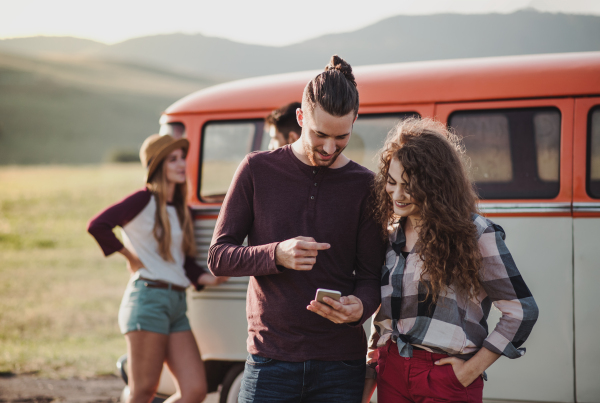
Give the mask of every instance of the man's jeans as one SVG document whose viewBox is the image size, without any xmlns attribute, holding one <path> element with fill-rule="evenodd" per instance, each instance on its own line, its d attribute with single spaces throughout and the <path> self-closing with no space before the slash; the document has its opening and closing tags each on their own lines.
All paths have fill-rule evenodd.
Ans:
<svg viewBox="0 0 600 403">
<path fill-rule="evenodd" d="M 339 402 L 348 403 L 361 402 L 365 378 L 366 359 L 343 361 L 323 361 L 311 360 L 304 362 L 294 362 L 280 361 L 250 354 L 247 359 L 238 402 L 243 403 L 269 403 L 273 402 L 282 403 L 334 403 Z"/>
</svg>

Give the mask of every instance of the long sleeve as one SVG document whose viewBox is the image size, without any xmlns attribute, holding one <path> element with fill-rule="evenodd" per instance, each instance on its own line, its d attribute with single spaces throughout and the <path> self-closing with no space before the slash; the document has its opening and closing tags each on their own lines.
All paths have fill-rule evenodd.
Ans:
<svg viewBox="0 0 600 403">
<path fill-rule="evenodd" d="M 204 285 L 198 284 L 198 279 L 202 274 L 206 273 L 205 269 L 196 263 L 195 258 L 190 256 L 186 256 L 184 264 L 184 268 L 186 275 L 197 291 L 203 290 Z"/>
<path fill-rule="evenodd" d="M 385 250 L 385 242 L 382 238 L 380 228 L 372 216 L 367 199 L 363 204 L 358 237 L 355 270 L 356 282 L 354 295 L 360 299 L 363 305 L 363 316 L 357 325 L 362 325 L 378 308 L 381 302 L 381 268 L 384 262 Z"/>
<path fill-rule="evenodd" d="M 100 246 L 105 256 L 107 256 L 122 249 L 123 245 L 115 235 L 112 230 L 117 226 L 123 227 L 141 212 L 151 199 L 151 192 L 146 189 L 135 192 L 119 202 L 105 209 L 92 218 L 88 224 L 87 230 L 96 240 Z"/>
<path fill-rule="evenodd" d="M 247 156 L 238 167 L 222 206 L 215 228 L 208 256 L 208 267 L 215 276 L 257 276 L 271 274 L 276 274 L 280 272 L 275 263 L 275 250 L 278 243 L 255 246 L 241 246 L 252 226 L 254 217 L 253 204 L 254 186 L 249 157 Z"/>
<path fill-rule="evenodd" d="M 531 332 L 539 313 L 537 305 L 531 293 L 518 270 L 514 261 L 505 244 L 505 232 L 500 226 L 492 223 L 485 230 L 478 241 L 483 260 L 483 265 L 480 278 L 482 287 L 490 301 L 502 312 L 501 318 L 495 328 L 484 341 L 483 346 L 493 352 L 512 358 L 520 357 L 525 353 L 525 349 L 520 347 L 526 340 Z"/>
</svg>

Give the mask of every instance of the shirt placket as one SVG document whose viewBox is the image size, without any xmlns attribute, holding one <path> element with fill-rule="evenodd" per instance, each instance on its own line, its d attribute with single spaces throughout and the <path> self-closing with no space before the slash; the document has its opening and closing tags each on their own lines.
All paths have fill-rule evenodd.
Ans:
<svg viewBox="0 0 600 403">
<path fill-rule="evenodd" d="M 314 215 L 314 209 L 315 211 L 318 198 L 319 189 L 322 184 L 322 180 L 324 175 L 325 169 L 321 169 L 314 167 L 316 168 L 312 168 L 312 176 L 311 178 L 312 184 L 309 188 L 308 201 L 309 211 L 313 212 L 311 215 Z"/>
</svg>

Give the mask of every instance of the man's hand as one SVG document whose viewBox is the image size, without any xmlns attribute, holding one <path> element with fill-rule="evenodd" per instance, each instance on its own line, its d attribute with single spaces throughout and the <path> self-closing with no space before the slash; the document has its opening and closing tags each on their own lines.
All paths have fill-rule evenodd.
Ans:
<svg viewBox="0 0 600 403">
<path fill-rule="evenodd" d="M 339 302 L 327 297 L 322 298 L 328 305 L 319 302 L 315 300 L 311 301 L 307 309 L 333 322 L 338 324 L 345 323 L 351 323 L 359 321 L 362 317 L 363 313 L 363 306 L 360 299 L 352 295 L 341 297 Z"/>
<path fill-rule="evenodd" d="M 305 237 L 299 236 L 285 241 L 278 244 L 275 253 L 275 263 L 290 269 L 303 271 L 307 270 L 311 270 L 313 266 L 316 262 L 316 258 L 319 250 L 325 250 L 330 248 L 330 245 L 326 243 L 318 243 L 311 237 Z"/>
<path fill-rule="evenodd" d="M 198 284 L 204 285 L 215 286 L 220 284 L 228 280 L 229 278 L 230 277 L 222 276 L 213 276 L 212 274 L 208 273 L 204 273 L 198 277 Z"/>
</svg>

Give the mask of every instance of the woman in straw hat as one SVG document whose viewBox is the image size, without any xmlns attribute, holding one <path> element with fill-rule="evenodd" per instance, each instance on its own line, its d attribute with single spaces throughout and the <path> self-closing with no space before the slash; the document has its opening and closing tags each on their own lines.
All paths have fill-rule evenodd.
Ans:
<svg viewBox="0 0 600 403">
<path fill-rule="evenodd" d="M 152 135 L 145 140 L 140 151 L 140 158 L 147 171 L 145 188 L 132 194 L 101 212 L 90 221 L 87 229 L 96 239 L 106 256 L 118 251 L 126 258 L 131 277 L 123 297 L 119 313 L 119 326 L 127 341 L 128 350 L 130 402 L 151 402 L 156 390 L 164 361 L 176 379 L 177 391 L 168 401 L 193 402 L 203 401 L 206 393 L 205 370 L 186 313 L 187 309 L 185 291 L 191 283 L 199 290 L 205 285 L 215 285 L 226 281 L 227 277 L 215 277 L 196 264 L 192 218 L 186 203 L 186 190 L 185 159 L 189 144 L 187 139 L 175 139 L 168 135 Z M 117 225 L 122 228 L 123 244 L 119 241 L 112 231 Z"/>
<path fill-rule="evenodd" d="M 369 369 L 362 402 L 368 402 L 376 385 L 379 403 L 417 402 L 422 403 L 437 401 L 474 403 L 482 401 L 484 371 L 502 355 L 512 359 L 521 357 L 526 351 L 522 347 L 538 317 L 538 308 L 504 242 L 505 232 L 500 226 L 478 214 L 478 199 L 462 162 L 462 148 L 457 137 L 441 123 L 428 119 L 411 118 L 399 123 L 390 133 L 380 154 L 380 168 L 375 184 L 377 206 L 376 215 L 389 242 L 381 279 L 381 305 L 374 319 L 368 358 Z M 487 319 L 492 303 L 502 312 L 502 317 L 492 332 L 488 334 Z"/>
</svg>

